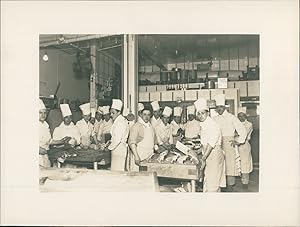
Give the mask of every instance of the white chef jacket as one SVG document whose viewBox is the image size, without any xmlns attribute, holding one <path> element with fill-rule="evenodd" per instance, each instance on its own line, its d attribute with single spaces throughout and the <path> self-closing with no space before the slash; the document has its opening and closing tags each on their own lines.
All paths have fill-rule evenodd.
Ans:
<svg viewBox="0 0 300 227">
<path fill-rule="evenodd" d="M 66 126 L 63 121 L 59 126 L 54 129 L 53 135 L 53 139 L 56 140 L 60 140 L 67 136 L 73 138 L 76 142 L 76 144 L 80 144 L 80 133 L 78 129 L 74 124 L 72 121 L 70 125 Z"/>
<path fill-rule="evenodd" d="M 162 121 L 161 118 L 156 119 L 154 116 L 153 116 L 150 121 L 151 124 L 154 129 L 158 126 L 158 123 L 159 125 Z"/>
<path fill-rule="evenodd" d="M 46 150 L 49 150 L 49 145 L 51 141 L 51 136 L 48 123 L 45 121 L 43 122 L 39 121 L 39 147 L 40 147 Z"/>
<path fill-rule="evenodd" d="M 206 119 L 204 122 L 200 122 L 200 126 L 201 128 L 200 132 L 201 142 L 205 147 L 208 143 L 213 148 L 218 145 L 221 146 L 222 140 L 221 131 L 219 127 L 215 121 L 211 118 L 208 115 Z"/>
<path fill-rule="evenodd" d="M 100 140 L 103 135 L 107 133 L 110 133 L 113 123 L 112 119 L 109 119 L 109 121 L 103 120 L 99 126 L 99 129 L 97 135 L 97 139 Z"/>
<path fill-rule="evenodd" d="M 181 128 L 181 125 L 176 123 L 173 119 L 170 124 L 170 125 L 172 129 L 172 135 L 175 136 L 180 128 Z"/>
<path fill-rule="evenodd" d="M 94 133 L 97 135 L 99 131 L 99 128 L 103 120 L 98 121 L 96 120 L 95 119 L 94 128 Z"/>
<path fill-rule="evenodd" d="M 89 137 L 94 135 L 94 127 L 89 121 L 87 122 L 83 119 L 82 119 L 76 123 L 76 127 L 77 127 L 80 133 L 80 136 L 82 137 L 86 137 L 90 138 Z"/>
<path fill-rule="evenodd" d="M 223 138 L 224 137 L 234 137 L 235 130 L 238 134 L 240 136 L 236 138 L 236 141 L 240 143 L 244 143 L 247 135 L 246 129 L 236 116 L 232 115 L 232 114 L 227 112 L 227 110 L 225 110 L 222 115 L 218 115 L 213 118 L 217 123 L 219 126 L 221 130 Z"/>
<path fill-rule="evenodd" d="M 194 119 L 191 121 L 189 121 L 184 125 L 185 135 L 186 138 L 192 138 L 197 137 L 200 133 L 200 125 L 199 121 L 198 121 Z"/>
<path fill-rule="evenodd" d="M 159 145 L 166 144 L 166 143 L 173 144 L 173 141 L 172 128 L 170 124 L 165 125 L 162 121 L 156 126 L 155 131 L 157 142 Z"/>
<path fill-rule="evenodd" d="M 127 141 L 129 133 L 129 125 L 127 120 L 121 115 L 119 115 L 112 124 L 110 134 L 111 132 L 111 143 L 108 148 L 109 150 L 113 150 L 117 148 L 117 146 L 121 143 L 125 144 Z"/>
</svg>

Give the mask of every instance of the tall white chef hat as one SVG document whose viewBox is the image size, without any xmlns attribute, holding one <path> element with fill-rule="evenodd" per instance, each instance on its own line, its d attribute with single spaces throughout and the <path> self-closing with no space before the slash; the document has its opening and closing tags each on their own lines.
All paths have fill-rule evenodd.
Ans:
<svg viewBox="0 0 300 227">
<path fill-rule="evenodd" d="M 91 112 L 90 103 L 86 103 L 84 104 L 83 104 L 79 106 L 83 114 L 83 115 L 87 115 L 91 114 Z"/>
<path fill-rule="evenodd" d="M 138 103 L 138 111 L 140 111 L 144 110 L 144 105 L 142 103 Z"/>
<path fill-rule="evenodd" d="M 129 114 L 129 108 L 124 108 L 123 111 L 122 115 L 125 117 Z"/>
<path fill-rule="evenodd" d="M 166 106 L 163 111 L 162 115 L 164 115 L 168 117 L 170 117 L 172 113 L 172 108 L 171 108 L 167 106 Z"/>
<path fill-rule="evenodd" d="M 95 118 L 96 110 L 95 108 L 91 108 L 90 112 L 91 110 L 91 117 L 94 118 Z"/>
<path fill-rule="evenodd" d="M 105 116 L 105 114 L 109 114 L 110 107 L 108 106 L 103 106 L 102 108 L 102 112 Z"/>
<path fill-rule="evenodd" d="M 121 111 L 123 104 L 121 100 L 119 99 L 113 99 L 112 102 L 111 108 Z"/>
<path fill-rule="evenodd" d="M 43 101 L 40 99 L 39 100 L 39 110 L 46 109 L 46 106 L 45 106 Z"/>
<path fill-rule="evenodd" d="M 60 108 L 62 113 L 63 118 L 64 117 L 72 115 L 72 113 L 70 109 L 69 104 L 60 104 Z"/>
<path fill-rule="evenodd" d="M 160 107 L 158 101 L 153 101 L 151 104 L 153 111 L 156 111 L 160 109 Z"/>
<path fill-rule="evenodd" d="M 177 116 L 181 116 L 182 110 L 182 108 L 180 107 L 174 107 L 174 114 L 172 115 Z"/>
<path fill-rule="evenodd" d="M 187 114 L 190 115 L 192 114 L 193 116 L 195 113 L 195 106 L 194 105 L 192 106 L 188 106 L 187 109 Z"/>
<path fill-rule="evenodd" d="M 242 113 L 247 114 L 247 108 L 245 107 L 239 107 L 238 109 L 238 113 Z"/>
<path fill-rule="evenodd" d="M 225 106 L 225 94 L 219 94 L 215 96 L 216 106 Z"/>
<path fill-rule="evenodd" d="M 203 98 L 200 98 L 194 102 L 194 106 L 195 106 L 197 112 L 201 110 L 208 110 L 207 101 L 207 100 Z"/>
<path fill-rule="evenodd" d="M 100 112 L 98 113 L 103 114 L 102 108 L 104 107 L 100 106 L 99 106 L 97 110 L 97 112 Z"/>
</svg>

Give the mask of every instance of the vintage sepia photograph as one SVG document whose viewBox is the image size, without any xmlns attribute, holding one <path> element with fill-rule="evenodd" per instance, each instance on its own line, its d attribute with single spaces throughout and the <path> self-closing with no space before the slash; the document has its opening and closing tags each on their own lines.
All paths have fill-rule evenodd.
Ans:
<svg viewBox="0 0 300 227">
<path fill-rule="evenodd" d="M 259 182 L 260 82 L 260 36 L 255 34 L 39 34 L 39 168 L 40 174 L 39 185 L 41 192 L 73 191 L 144 192 L 173 192 L 177 193 L 192 192 L 204 193 L 208 192 L 235 193 L 259 192 Z"/>
<path fill-rule="evenodd" d="M 299 166 L 299 0 L 229 1 L 225 0 L 207 1 L 104 1 L 100 0 L 84 1 L 14 1 L 2 0 L 1 5 L 1 80 L 0 225 L 26 226 L 299 226 L 300 189 Z"/>
</svg>

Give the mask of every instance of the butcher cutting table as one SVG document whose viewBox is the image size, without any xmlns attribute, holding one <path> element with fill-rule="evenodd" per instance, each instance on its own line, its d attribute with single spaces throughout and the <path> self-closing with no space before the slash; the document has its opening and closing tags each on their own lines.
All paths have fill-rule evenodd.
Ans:
<svg viewBox="0 0 300 227">
<path fill-rule="evenodd" d="M 156 173 L 158 177 L 181 179 L 190 180 L 191 182 L 192 192 L 196 192 L 196 180 L 202 180 L 202 176 L 199 165 L 176 164 L 161 163 L 141 163 L 139 170 L 142 171 L 152 172 Z"/>
<path fill-rule="evenodd" d="M 67 164 L 80 165 L 93 164 L 93 168 L 96 170 L 98 169 L 98 165 L 106 165 L 110 163 L 111 159 L 111 155 L 110 151 L 106 150 L 104 150 L 82 149 L 78 150 L 73 150 L 76 154 L 76 156 L 72 156 L 68 157 L 64 160 L 64 163 Z M 58 168 L 60 168 L 62 164 L 55 159 L 54 161 L 58 162 L 57 163 Z M 53 160 L 53 155 L 52 158 L 49 154 L 49 158 Z"/>
</svg>

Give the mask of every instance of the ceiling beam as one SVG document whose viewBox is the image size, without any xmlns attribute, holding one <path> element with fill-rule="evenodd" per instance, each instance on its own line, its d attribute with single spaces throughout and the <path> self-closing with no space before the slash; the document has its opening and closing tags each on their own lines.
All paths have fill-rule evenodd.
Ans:
<svg viewBox="0 0 300 227">
<path fill-rule="evenodd" d="M 54 41 L 52 41 L 40 43 L 40 48 L 45 48 L 50 46 L 54 46 L 63 44 L 74 43 L 82 41 L 90 40 L 94 39 L 98 39 L 112 36 L 116 36 L 117 34 L 116 35 L 104 34 L 99 34 L 95 35 L 87 35 L 82 37 L 72 38 L 66 38 L 62 41 L 61 41 L 58 39 Z"/>
</svg>

